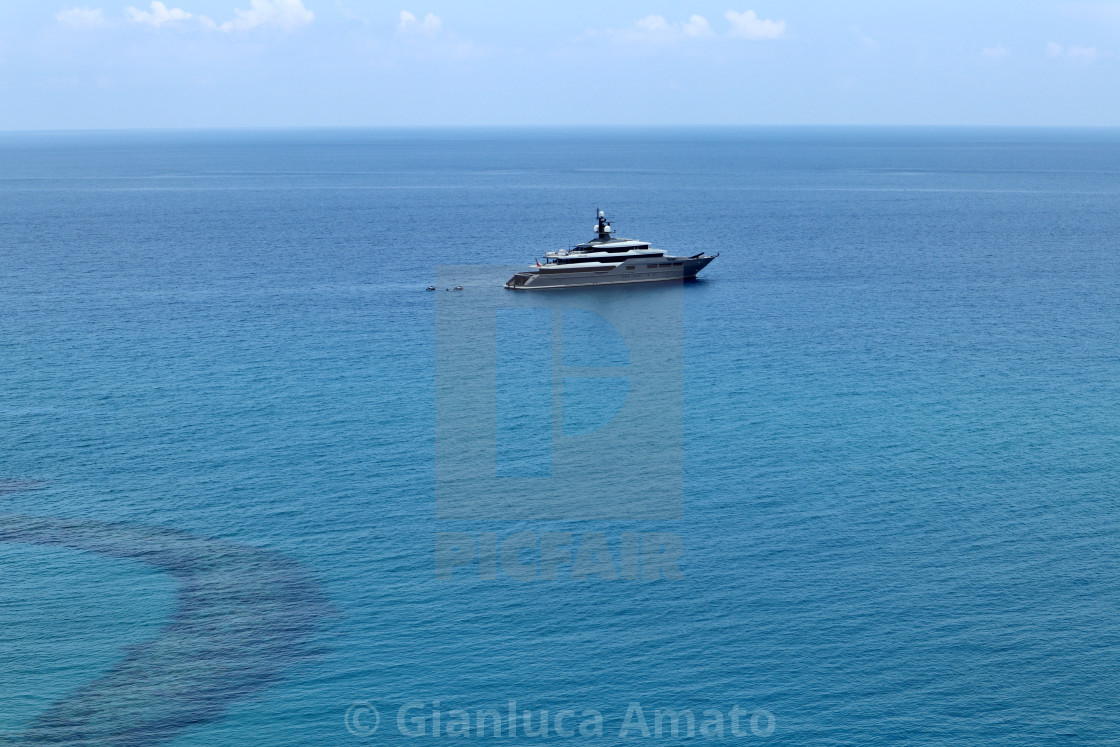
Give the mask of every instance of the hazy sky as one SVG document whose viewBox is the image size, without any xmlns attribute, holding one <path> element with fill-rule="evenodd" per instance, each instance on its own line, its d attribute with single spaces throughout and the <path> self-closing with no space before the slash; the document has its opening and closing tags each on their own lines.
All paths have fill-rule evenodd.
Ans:
<svg viewBox="0 0 1120 747">
<path fill-rule="evenodd" d="M 178 127 L 558 124 L 953 124 L 1120 125 L 1120 2 L 859 0 L 839 1 L 640 0 L 535 2 L 420 0 L 132 0 L 0 0 L 0 129 Z"/>
</svg>

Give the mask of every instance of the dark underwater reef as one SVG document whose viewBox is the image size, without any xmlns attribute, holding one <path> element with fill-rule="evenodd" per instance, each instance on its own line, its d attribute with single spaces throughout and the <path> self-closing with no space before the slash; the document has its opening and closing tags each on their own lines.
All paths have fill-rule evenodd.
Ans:
<svg viewBox="0 0 1120 747">
<path fill-rule="evenodd" d="M 312 643 L 319 623 L 332 609 L 318 586 L 295 561 L 277 553 L 169 529 L 94 521 L 0 514 L 0 541 L 64 547 L 111 557 L 141 561 L 174 576 L 178 582 L 176 610 L 157 638 L 128 648 L 125 657 L 107 673 L 55 703 L 30 723 L 23 733 L 2 741 L 21 744 L 113 745 L 132 746 L 159 744 L 178 736 L 182 729 L 218 720 L 237 702 L 274 684 L 287 669 L 317 655 Z M 0 482 L 0 495 L 33 488 L 34 482 Z"/>
</svg>

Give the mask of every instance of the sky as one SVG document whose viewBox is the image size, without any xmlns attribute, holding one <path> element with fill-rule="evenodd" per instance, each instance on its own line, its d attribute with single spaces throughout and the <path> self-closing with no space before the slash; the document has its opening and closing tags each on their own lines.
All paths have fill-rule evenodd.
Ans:
<svg viewBox="0 0 1120 747">
<path fill-rule="evenodd" d="M 194 128 L 545 125 L 954 125 L 1120 126 L 1120 2 L 861 0 L 639 0 L 538 2 L 505 0 L 165 0 L 0 0 L 0 130 Z"/>
</svg>

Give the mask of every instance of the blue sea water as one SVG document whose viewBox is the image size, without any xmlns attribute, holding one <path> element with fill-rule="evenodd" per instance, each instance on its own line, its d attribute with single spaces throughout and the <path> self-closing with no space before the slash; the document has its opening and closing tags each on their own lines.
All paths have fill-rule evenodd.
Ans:
<svg viewBox="0 0 1120 747">
<path fill-rule="evenodd" d="M 179 744 L 427 744 L 397 729 L 398 708 L 422 701 L 419 713 L 527 709 L 603 713 L 603 737 L 548 737 L 551 742 L 680 744 L 682 738 L 618 734 L 630 703 L 640 703 L 652 730 L 654 709 L 743 711 L 743 735 L 689 740 L 770 744 L 1107 744 L 1120 738 L 1120 352 L 1120 132 L 1081 130 L 759 129 L 755 130 L 419 131 L 34 134 L 0 135 L 0 743 Z M 435 296 L 424 291 L 442 265 L 524 265 L 547 250 L 588 238 L 595 206 L 606 208 L 619 232 L 680 253 L 722 252 L 698 282 L 682 285 L 684 496 L 679 520 L 446 521 L 435 515 Z M 506 538 L 520 532 L 604 533 L 616 563 L 633 533 L 672 533 L 682 540 L 681 580 L 485 578 L 469 566 L 437 579 L 433 550 L 439 531 Z M 461 293 L 465 308 L 506 279 L 480 270 Z M 505 420 L 503 448 L 540 444 L 532 417 L 521 442 Z M 370 710 L 345 720 L 353 703 L 377 707 L 382 720 L 372 736 Z M 517 410 L 514 386 L 498 408 Z M 603 337 L 604 357 L 615 356 L 617 341 Z"/>
</svg>

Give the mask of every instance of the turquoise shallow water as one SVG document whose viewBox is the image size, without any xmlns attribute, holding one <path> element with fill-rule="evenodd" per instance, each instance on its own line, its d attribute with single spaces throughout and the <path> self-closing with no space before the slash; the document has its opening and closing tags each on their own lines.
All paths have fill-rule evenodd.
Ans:
<svg viewBox="0 0 1120 747">
<path fill-rule="evenodd" d="M 27 743 L 322 744 L 425 743 L 399 733 L 395 714 L 409 700 L 454 709 L 600 710 L 604 736 L 581 740 L 614 745 L 630 702 L 663 709 L 763 714 L 739 741 L 763 743 L 1112 743 L 1120 729 L 1115 673 L 1120 669 L 1120 354 L 1120 134 L 1111 131 L 945 130 L 733 130 L 723 131 L 468 131 L 5 135 L 0 138 L 0 705 L 0 740 Z M 683 310 L 683 493 L 679 520 L 437 520 L 435 298 L 422 290 L 445 264 L 523 265 L 547 249 L 587 238 L 595 205 L 607 208 L 619 231 L 689 255 L 712 247 L 723 255 L 676 296 Z M 441 581 L 433 570 L 436 532 L 508 537 L 524 532 L 601 533 L 620 570 L 634 533 L 672 533 L 682 540 L 681 581 L 571 579 L 520 581 L 463 567 Z M 543 438 L 533 404 L 519 408 L 518 391 L 540 371 L 507 369 L 500 448 L 529 465 Z M 591 325 L 579 333 L 589 364 L 618 365 L 618 340 Z M 377 707 L 382 721 L 372 737 L 352 735 L 343 716 L 354 702 Z M 591 416 L 619 391 L 604 383 L 599 395 L 570 393 Z M 461 293 L 466 313 L 492 289 L 484 272 Z"/>
</svg>

